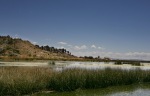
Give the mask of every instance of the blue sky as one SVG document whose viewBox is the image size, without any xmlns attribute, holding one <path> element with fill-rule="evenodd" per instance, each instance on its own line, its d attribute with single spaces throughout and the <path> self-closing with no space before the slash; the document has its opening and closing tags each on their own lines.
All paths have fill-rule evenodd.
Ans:
<svg viewBox="0 0 150 96">
<path fill-rule="evenodd" d="M 75 55 L 80 56 L 88 55 L 89 56 L 96 56 L 116 58 L 133 59 L 143 59 L 150 60 L 150 43 L 149 45 L 150 37 L 149 39 L 150 33 L 150 0 L 0 0 L 0 35 L 9 35 L 13 37 L 17 37 L 28 40 L 34 43 L 41 45 L 46 45 L 53 46 L 59 48 L 65 48 L 70 51 Z"/>
</svg>

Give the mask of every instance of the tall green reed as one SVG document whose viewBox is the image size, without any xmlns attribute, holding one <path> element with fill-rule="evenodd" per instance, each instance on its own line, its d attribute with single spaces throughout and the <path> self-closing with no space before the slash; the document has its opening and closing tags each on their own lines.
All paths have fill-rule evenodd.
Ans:
<svg viewBox="0 0 150 96">
<path fill-rule="evenodd" d="M 115 69 L 107 68 L 103 70 L 99 69 L 95 70 L 77 69 L 76 68 L 74 69 L 68 69 L 61 72 L 58 72 L 52 75 L 52 77 L 49 83 L 49 88 L 53 89 L 51 90 L 62 91 L 73 91 L 80 88 L 85 89 L 103 88 L 110 86 L 123 85 L 127 85 L 135 83 L 139 83 L 150 82 L 150 71 L 146 70 L 134 69 L 136 70 L 129 70 Z"/>
</svg>

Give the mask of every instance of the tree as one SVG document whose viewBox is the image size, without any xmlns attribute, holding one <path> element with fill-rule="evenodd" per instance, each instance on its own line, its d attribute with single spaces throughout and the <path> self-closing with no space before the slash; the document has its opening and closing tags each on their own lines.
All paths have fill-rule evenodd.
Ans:
<svg viewBox="0 0 150 96">
<path fill-rule="evenodd" d="M 39 45 L 35 45 L 35 47 L 40 48 Z"/>
<path fill-rule="evenodd" d="M 45 47 L 44 45 L 44 50 L 49 51 L 50 51 L 50 48 L 47 44 Z"/>
</svg>

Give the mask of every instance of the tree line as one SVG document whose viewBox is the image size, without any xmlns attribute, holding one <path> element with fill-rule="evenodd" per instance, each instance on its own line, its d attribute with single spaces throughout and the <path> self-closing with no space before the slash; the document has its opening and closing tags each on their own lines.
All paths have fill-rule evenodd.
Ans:
<svg viewBox="0 0 150 96">
<path fill-rule="evenodd" d="M 70 54 L 72 53 L 63 48 L 62 49 L 58 49 L 54 47 L 49 47 L 48 45 L 44 46 L 35 45 L 36 47 L 41 49 L 47 51 L 55 53 L 59 53 L 72 55 Z"/>
</svg>

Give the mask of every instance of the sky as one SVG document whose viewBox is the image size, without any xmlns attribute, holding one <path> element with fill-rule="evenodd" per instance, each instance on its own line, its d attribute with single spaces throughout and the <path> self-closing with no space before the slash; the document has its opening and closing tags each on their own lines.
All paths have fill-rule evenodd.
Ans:
<svg viewBox="0 0 150 96">
<path fill-rule="evenodd" d="M 149 45 L 150 37 L 150 0 L 0 0 L 0 35 L 9 35 L 14 38 L 20 38 L 31 41 L 33 44 L 46 45 L 53 46 L 59 48 L 65 48 L 73 54 L 77 56 L 93 56 L 108 57 L 118 59 L 137 59 L 150 60 L 150 43 Z"/>
</svg>

